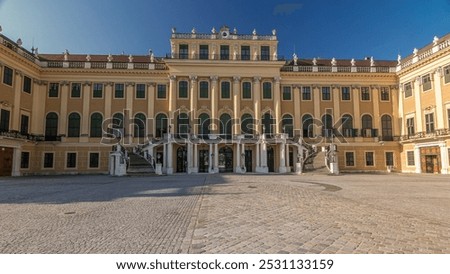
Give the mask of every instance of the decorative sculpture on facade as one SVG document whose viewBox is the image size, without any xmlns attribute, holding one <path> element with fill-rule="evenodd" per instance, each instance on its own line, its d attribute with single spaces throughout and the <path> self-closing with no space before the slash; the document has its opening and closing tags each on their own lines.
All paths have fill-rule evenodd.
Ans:
<svg viewBox="0 0 450 274">
<path fill-rule="evenodd" d="M 354 58 L 352 58 L 351 61 L 351 65 L 353 68 L 356 64 L 356 62 Z"/>
</svg>

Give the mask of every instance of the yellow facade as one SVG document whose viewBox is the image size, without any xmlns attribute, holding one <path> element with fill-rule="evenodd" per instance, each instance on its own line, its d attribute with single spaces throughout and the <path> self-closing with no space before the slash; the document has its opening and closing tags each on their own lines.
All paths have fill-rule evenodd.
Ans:
<svg viewBox="0 0 450 274">
<path fill-rule="evenodd" d="M 337 161 L 340 172 L 388 171 L 448 173 L 450 138 L 450 46 L 449 37 L 444 37 L 400 61 L 298 59 L 280 60 L 277 51 L 278 42 L 275 31 L 270 35 L 240 35 L 223 26 L 219 31 L 206 34 L 172 32 L 171 38 L 171 54 L 165 58 L 156 58 L 152 54 L 143 56 L 103 55 L 39 54 L 25 50 L 6 37 L 0 34 L 0 109 L 1 175 L 108 173 L 111 148 L 119 142 L 130 152 L 136 147 L 149 149 L 151 156 L 161 162 L 165 173 L 186 172 L 240 172 L 240 166 L 245 166 L 247 172 L 294 172 L 302 144 L 306 143 L 318 150 L 331 144 L 337 144 Z M 117 128 L 120 136 L 112 134 L 113 118 L 122 117 Z M 242 130 L 244 117 L 252 117 L 251 130 Z M 407 118 L 414 118 L 414 132 L 408 132 Z M 232 122 L 229 131 L 222 122 L 229 118 Z M 308 115 L 315 121 L 306 129 Z M 411 89 L 405 98 L 405 86 L 409 83 Z M 433 113 L 433 128 L 428 120 Z M 161 117 L 167 117 L 167 125 L 162 122 Z M 208 121 L 205 128 L 200 121 Z"/>
</svg>

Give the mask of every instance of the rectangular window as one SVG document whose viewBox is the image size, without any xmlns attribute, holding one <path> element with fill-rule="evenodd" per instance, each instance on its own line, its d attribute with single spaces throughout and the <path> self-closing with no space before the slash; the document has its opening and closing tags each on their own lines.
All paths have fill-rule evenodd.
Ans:
<svg viewBox="0 0 450 274">
<path fill-rule="evenodd" d="M 292 94 L 291 87 L 289 86 L 284 86 L 283 88 L 282 99 L 286 101 L 288 101 L 292 100 Z"/>
<path fill-rule="evenodd" d="M 270 47 L 268 46 L 261 46 L 261 60 L 264 61 L 269 61 L 270 59 Z"/>
<path fill-rule="evenodd" d="M 229 60 L 229 46 L 227 45 L 221 45 L 220 48 L 220 60 Z"/>
<path fill-rule="evenodd" d="M 322 99 L 323 101 L 327 101 L 331 100 L 331 92 L 330 87 L 322 87 Z"/>
<path fill-rule="evenodd" d="M 369 87 L 361 87 L 361 100 L 364 101 L 370 101 L 370 91 Z"/>
<path fill-rule="evenodd" d="M 311 87 L 305 86 L 306 87 L 302 87 L 302 100 L 306 101 L 310 101 L 311 99 Z"/>
<path fill-rule="evenodd" d="M 351 98 L 350 87 L 341 87 L 341 100 L 345 101 L 349 101 Z"/>
<path fill-rule="evenodd" d="M 29 116 L 25 115 L 21 115 L 21 124 L 20 133 L 24 135 L 28 134 L 29 126 Z"/>
<path fill-rule="evenodd" d="M 414 151 L 407 151 L 407 165 L 410 166 L 415 166 L 415 162 Z"/>
<path fill-rule="evenodd" d="M 366 166 L 374 166 L 374 152 L 366 152 L 365 155 Z"/>
<path fill-rule="evenodd" d="M 450 81 L 450 65 L 446 67 L 444 67 L 443 71 L 444 69 L 444 81 L 445 83 L 449 83 Z"/>
<path fill-rule="evenodd" d="M 415 134 L 415 128 L 414 119 L 413 117 L 411 118 L 407 118 L 406 123 L 407 128 L 407 132 L 408 136 L 414 136 Z"/>
<path fill-rule="evenodd" d="M 30 153 L 28 152 L 21 152 L 21 163 L 20 168 L 23 169 L 28 169 L 29 167 Z"/>
<path fill-rule="evenodd" d="M 272 99 L 272 84 L 268 82 L 264 82 L 263 85 L 263 99 Z"/>
<path fill-rule="evenodd" d="M 209 58 L 209 46 L 207 45 L 200 45 L 200 49 L 198 50 L 200 50 L 199 59 L 204 60 L 208 60 Z"/>
<path fill-rule="evenodd" d="M 448 123 L 447 128 L 450 129 L 450 109 L 447 109 Z"/>
<path fill-rule="evenodd" d="M 430 79 L 430 74 L 428 74 L 422 77 L 422 87 L 423 91 L 427 91 L 431 89 L 432 88 L 431 77 Z"/>
<path fill-rule="evenodd" d="M 183 99 L 188 98 L 188 82 L 186 81 L 180 81 L 179 84 L 179 88 L 178 97 Z"/>
<path fill-rule="evenodd" d="M 77 154 L 75 153 L 69 153 L 71 152 L 67 153 L 67 157 L 66 166 L 68 168 L 75 168 L 76 166 L 77 158 Z"/>
<path fill-rule="evenodd" d="M 102 98 L 103 96 L 103 84 L 101 83 L 94 83 L 93 86 L 93 98 Z"/>
<path fill-rule="evenodd" d="M 189 52 L 188 48 L 188 45 L 186 44 L 180 44 L 179 47 L 179 59 L 188 59 L 189 55 L 188 50 Z"/>
<path fill-rule="evenodd" d="M 205 81 L 201 81 L 199 85 L 199 98 L 202 99 L 208 99 L 209 95 L 209 83 Z"/>
<path fill-rule="evenodd" d="M 346 166 L 355 166 L 354 156 L 354 152 L 346 152 L 345 155 Z"/>
<path fill-rule="evenodd" d="M 13 82 L 13 69 L 10 68 L 6 66 L 4 66 L 4 72 L 3 79 L 3 83 L 7 85 L 12 86 Z"/>
<path fill-rule="evenodd" d="M 386 166 L 394 166 L 394 153 L 392 152 L 385 152 L 385 156 Z"/>
<path fill-rule="evenodd" d="M 59 83 L 50 83 L 49 86 L 49 92 L 48 97 L 55 98 L 57 98 L 59 95 Z"/>
<path fill-rule="evenodd" d="M 81 96 L 81 83 L 72 83 L 71 86 L 71 98 L 80 98 Z"/>
<path fill-rule="evenodd" d="M 381 87 L 380 92 L 380 97 L 381 101 L 390 101 L 390 91 L 388 87 Z"/>
<path fill-rule="evenodd" d="M 243 82 L 242 85 L 242 98 L 245 99 L 250 99 L 252 98 L 251 93 L 252 88 L 251 83 L 252 82 Z"/>
<path fill-rule="evenodd" d="M 0 112 L 0 131 L 4 132 L 8 132 L 9 131 L 10 115 L 10 111 L 2 109 Z"/>
<path fill-rule="evenodd" d="M 221 84 L 221 99 L 230 99 L 231 97 L 231 86 L 230 82 L 226 81 L 223 81 Z"/>
<path fill-rule="evenodd" d="M 115 84 L 115 88 L 114 97 L 117 99 L 124 98 L 124 84 L 122 84 L 118 83 L 120 84 Z"/>
<path fill-rule="evenodd" d="M 99 153 L 89 153 L 89 168 L 98 168 L 99 166 Z"/>
<path fill-rule="evenodd" d="M 23 92 L 30 93 L 31 93 L 32 85 L 32 79 L 30 77 L 24 76 L 23 79 Z"/>
<path fill-rule="evenodd" d="M 426 129 L 426 133 L 433 133 L 435 129 L 434 124 L 434 114 L 432 113 L 430 113 L 425 115 Z"/>
<path fill-rule="evenodd" d="M 241 46 L 241 60 L 250 60 L 250 46 Z"/>
<path fill-rule="evenodd" d="M 157 98 L 160 99 L 166 99 L 167 87 L 167 86 L 162 84 L 158 84 L 157 87 Z"/>
<path fill-rule="evenodd" d="M 406 98 L 411 97 L 412 95 L 412 87 L 411 83 L 406 83 L 404 86 L 405 99 Z"/>
<path fill-rule="evenodd" d="M 53 168 L 54 164 L 54 153 L 44 153 L 44 168 Z"/>
<path fill-rule="evenodd" d="M 145 99 L 146 97 L 146 88 L 145 84 L 137 84 L 136 87 L 136 93 L 135 95 L 136 99 Z"/>
</svg>

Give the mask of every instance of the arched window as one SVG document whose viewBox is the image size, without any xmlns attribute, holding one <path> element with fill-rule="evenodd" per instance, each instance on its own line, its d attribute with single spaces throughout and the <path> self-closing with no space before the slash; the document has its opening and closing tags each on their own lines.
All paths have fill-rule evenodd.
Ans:
<svg viewBox="0 0 450 274">
<path fill-rule="evenodd" d="M 45 140 L 48 141 L 56 141 L 58 133 L 58 116 L 56 113 L 52 112 L 47 114 L 46 119 L 45 136 Z"/>
<path fill-rule="evenodd" d="M 166 115 L 161 113 L 157 115 L 155 121 L 156 119 L 156 128 L 155 126 L 156 131 L 155 134 L 156 138 L 160 138 L 164 137 L 164 134 L 167 133 L 168 124 L 168 120 Z"/>
<path fill-rule="evenodd" d="M 247 134 L 252 135 L 253 133 L 253 123 L 254 125 L 253 117 L 249 114 L 243 114 L 241 118 L 241 133 L 243 134 Z"/>
<path fill-rule="evenodd" d="M 387 115 L 383 115 L 381 118 L 382 128 L 382 137 L 383 141 L 391 141 L 393 140 L 392 131 L 392 121 L 391 116 Z"/>
<path fill-rule="evenodd" d="M 266 112 L 262 117 L 262 122 L 263 130 L 262 130 L 264 134 L 268 135 L 268 137 L 272 135 L 274 133 L 273 126 L 274 123 L 272 115 L 268 112 Z"/>
<path fill-rule="evenodd" d="M 330 114 L 326 114 L 322 116 L 322 136 L 325 137 L 332 137 L 333 135 L 333 119 L 331 115 Z"/>
<path fill-rule="evenodd" d="M 362 134 L 360 134 L 364 137 L 373 137 L 374 134 L 373 129 L 372 118 L 370 115 L 366 114 L 362 116 Z"/>
<path fill-rule="evenodd" d="M 311 115 L 307 114 L 304 114 L 302 118 L 302 125 L 303 137 L 307 137 L 312 138 L 314 133 L 313 130 L 313 119 Z"/>
<path fill-rule="evenodd" d="M 232 126 L 231 117 L 230 115 L 225 113 L 220 116 L 220 130 L 221 138 L 227 139 L 231 139 L 232 133 Z"/>
<path fill-rule="evenodd" d="M 134 120 L 134 137 L 145 137 L 145 136 L 146 116 L 144 114 L 140 113 L 139 113 L 135 115 Z"/>
<path fill-rule="evenodd" d="M 287 114 L 283 116 L 282 121 L 282 125 L 283 133 L 287 133 L 290 138 L 291 136 L 291 139 L 294 135 L 293 130 L 293 118 L 291 115 Z"/>
<path fill-rule="evenodd" d="M 103 118 L 102 114 L 98 113 L 94 113 L 91 115 L 90 124 L 90 137 L 102 137 L 102 126 Z"/>
<path fill-rule="evenodd" d="M 353 119 L 351 115 L 347 114 L 346 114 L 342 116 L 341 121 L 341 126 L 342 132 L 341 132 L 344 137 L 356 137 L 354 136 L 353 123 Z"/>
<path fill-rule="evenodd" d="M 209 137 L 208 134 L 210 134 L 210 118 L 208 114 L 204 113 L 203 113 L 199 115 L 198 122 L 199 122 L 198 129 L 198 133 L 200 138 L 205 138 L 205 139 Z"/>
<path fill-rule="evenodd" d="M 178 136 L 182 138 L 186 138 L 188 137 L 189 129 L 189 116 L 185 113 L 180 113 L 177 118 L 177 132 Z"/>
<path fill-rule="evenodd" d="M 113 128 L 118 129 L 124 128 L 124 117 L 122 113 L 117 113 L 113 115 Z"/>
<path fill-rule="evenodd" d="M 80 135 L 80 126 L 81 116 L 77 113 L 71 113 L 68 118 L 68 137 L 79 137 Z"/>
</svg>

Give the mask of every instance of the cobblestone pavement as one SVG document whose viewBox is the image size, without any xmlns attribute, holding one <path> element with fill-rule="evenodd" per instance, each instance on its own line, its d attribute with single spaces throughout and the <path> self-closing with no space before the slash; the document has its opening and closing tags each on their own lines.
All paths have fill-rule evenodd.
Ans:
<svg viewBox="0 0 450 274">
<path fill-rule="evenodd" d="M 79 176 L 12 178 L 0 178 L 0 253 L 333 253 L 450 253 L 450 176 L 393 174 L 389 175 L 353 174 L 338 176 L 316 175 L 230 175 L 203 175 L 159 177 L 136 177 L 116 178 L 105 176 Z"/>
</svg>

